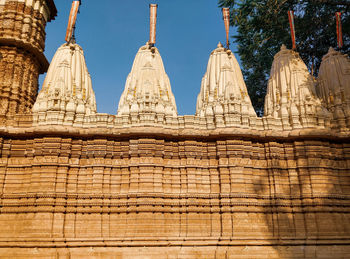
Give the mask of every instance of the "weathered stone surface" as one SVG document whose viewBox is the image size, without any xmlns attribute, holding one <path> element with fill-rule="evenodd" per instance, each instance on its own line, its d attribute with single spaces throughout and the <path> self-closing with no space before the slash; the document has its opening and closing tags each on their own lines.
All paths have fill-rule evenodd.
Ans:
<svg viewBox="0 0 350 259">
<path fill-rule="evenodd" d="M 106 129 L 95 131 L 72 128 L 79 131 L 75 134 L 67 127 L 63 127 L 68 131 L 59 133 L 59 126 L 54 133 L 49 127 L 9 129 L 1 134 L 0 185 L 1 194 L 0 235 L 0 246 L 4 254 L 29 256 L 50 254 L 78 258 L 84 255 L 99 257 L 118 256 L 125 259 L 134 256 L 147 256 L 152 259 L 161 256 L 183 256 L 187 258 L 258 258 L 262 256 L 270 258 L 332 258 L 331 247 L 337 244 L 339 257 L 349 251 L 349 234 L 350 178 L 348 174 L 350 163 L 350 147 L 348 135 L 322 131 L 323 139 L 303 129 L 283 136 L 275 132 L 270 135 L 248 134 L 244 137 L 228 128 L 227 133 L 199 131 L 190 137 L 174 132 L 164 133 L 164 129 L 138 128 L 111 132 Z M 139 137 L 141 132 L 147 132 L 147 136 Z M 319 253 L 325 245 L 329 250 Z M 33 249 L 39 245 L 47 249 Z"/>
</svg>

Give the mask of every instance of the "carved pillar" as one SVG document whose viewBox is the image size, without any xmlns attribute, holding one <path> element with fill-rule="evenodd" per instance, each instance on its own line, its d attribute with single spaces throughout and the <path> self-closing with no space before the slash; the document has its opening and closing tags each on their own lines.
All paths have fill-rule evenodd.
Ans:
<svg viewBox="0 0 350 259">
<path fill-rule="evenodd" d="M 10 0 L 1 0 L 0 3 L 0 115 L 7 115 L 19 113 L 26 113 L 30 112 L 36 98 L 38 89 L 38 80 L 39 74 L 46 72 L 48 67 L 48 62 L 43 53 L 45 46 L 45 39 L 46 35 L 45 30 L 46 23 L 54 18 L 57 12 L 53 0 L 34 0 L 30 1 Z"/>
</svg>

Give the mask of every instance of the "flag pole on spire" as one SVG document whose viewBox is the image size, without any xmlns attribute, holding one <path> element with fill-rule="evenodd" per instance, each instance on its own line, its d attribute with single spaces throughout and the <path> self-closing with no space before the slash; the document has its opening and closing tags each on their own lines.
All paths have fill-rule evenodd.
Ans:
<svg viewBox="0 0 350 259">
<path fill-rule="evenodd" d="M 228 50 L 229 48 L 230 43 L 229 40 L 229 35 L 230 19 L 230 9 L 228 8 L 222 8 L 223 17 L 225 26 L 226 34 L 226 46 Z"/>
<path fill-rule="evenodd" d="M 156 4 L 151 4 L 149 5 L 150 9 L 150 34 L 149 45 L 153 46 L 156 42 L 156 31 L 157 15 L 157 11 L 158 5 Z"/>
<path fill-rule="evenodd" d="M 290 11 L 292 10 L 288 11 L 288 15 L 290 27 L 291 33 L 292 45 L 292 49 L 295 50 L 296 50 L 296 41 L 295 32 L 294 15 L 294 11 Z"/>
<path fill-rule="evenodd" d="M 74 0 L 72 3 L 71 11 L 70 12 L 69 19 L 67 27 L 66 35 L 65 40 L 67 43 L 74 42 L 75 42 L 75 27 L 78 11 L 79 13 L 79 8 L 81 4 L 81 0 Z"/>
<path fill-rule="evenodd" d="M 343 46 L 343 42 L 342 29 L 341 16 L 341 12 L 336 12 L 336 19 L 337 35 L 337 41 L 338 47 L 340 50 Z"/>
</svg>

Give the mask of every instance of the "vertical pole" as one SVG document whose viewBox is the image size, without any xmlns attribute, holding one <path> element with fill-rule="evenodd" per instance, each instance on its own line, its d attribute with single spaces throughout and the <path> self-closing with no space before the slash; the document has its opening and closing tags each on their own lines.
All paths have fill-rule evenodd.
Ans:
<svg viewBox="0 0 350 259">
<path fill-rule="evenodd" d="M 74 36 L 75 31 L 75 27 L 77 16 L 81 2 L 78 0 L 76 0 L 72 2 L 72 5 L 69 18 L 66 34 L 66 38 L 65 39 L 67 43 L 71 42 L 72 39 L 75 40 L 75 34 Z"/>
<path fill-rule="evenodd" d="M 292 42 L 292 47 L 293 45 L 292 49 L 295 50 L 296 48 L 296 42 L 295 31 L 294 16 L 294 12 L 292 11 L 288 11 L 288 15 L 290 26 Z"/>
<path fill-rule="evenodd" d="M 226 45 L 228 49 L 230 44 L 229 41 L 229 35 L 230 19 L 230 9 L 228 8 L 222 8 L 223 17 L 225 25 L 226 35 Z"/>
<path fill-rule="evenodd" d="M 343 47 L 343 43 L 342 30 L 341 15 L 341 12 L 336 12 L 336 18 L 337 34 L 337 42 L 339 49 Z"/>
<path fill-rule="evenodd" d="M 150 36 L 149 43 L 150 45 L 154 45 L 156 42 L 156 31 L 157 13 L 157 9 L 158 5 L 156 4 L 150 4 Z"/>
</svg>

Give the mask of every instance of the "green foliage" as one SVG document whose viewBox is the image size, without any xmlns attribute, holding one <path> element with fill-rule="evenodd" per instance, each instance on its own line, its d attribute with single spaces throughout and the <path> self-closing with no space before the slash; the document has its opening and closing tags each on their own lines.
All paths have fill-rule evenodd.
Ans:
<svg viewBox="0 0 350 259">
<path fill-rule="evenodd" d="M 229 7 L 231 11 L 231 25 L 237 27 L 237 35 L 233 37 L 235 42 L 238 46 L 238 53 L 241 59 L 243 72 L 252 102 L 258 114 L 262 115 L 265 96 L 268 78 L 274 55 L 279 51 L 281 45 L 285 44 L 288 48 L 292 48 L 287 10 L 294 10 L 295 14 L 295 23 L 297 50 L 312 73 L 317 76 L 319 66 L 322 60 L 322 56 L 326 54 L 329 48 L 337 46 L 336 26 L 335 11 L 342 11 L 342 19 L 344 47 L 341 51 L 344 53 L 350 53 L 350 0 L 286 0 L 219 0 L 219 7 Z"/>
</svg>

